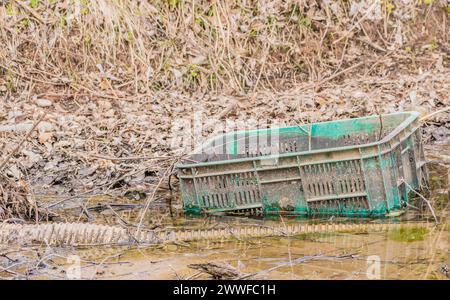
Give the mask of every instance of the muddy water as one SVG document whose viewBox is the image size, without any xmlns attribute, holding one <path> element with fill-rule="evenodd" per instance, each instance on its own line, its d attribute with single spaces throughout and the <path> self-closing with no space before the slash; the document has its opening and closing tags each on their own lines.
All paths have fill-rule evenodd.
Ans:
<svg viewBox="0 0 450 300">
<path fill-rule="evenodd" d="M 449 244 L 450 238 L 450 230 L 448 224 L 448 169 L 443 165 L 432 164 L 430 168 L 430 184 L 432 191 L 428 197 L 438 208 L 442 221 L 440 225 L 429 229 L 415 228 L 408 230 L 389 229 L 384 232 L 332 232 L 324 234 L 305 234 L 297 236 L 261 238 L 220 242 L 207 241 L 185 244 L 169 244 L 157 247 L 143 248 L 106 248 L 63 250 L 57 264 L 58 274 L 63 274 L 65 269 L 70 268 L 65 258 L 74 255 L 80 256 L 82 278 L 110 279 L 203 279 L 212 277 L 188 266 L 192 264 L 198 264 L 214 262 L 226 263 L 237 269 L 243 278 L 266 279 L 448 279 L 444 269 L 450 264 Z M 248 223 L 270 225 L 281 221 L 239 217 L 187 218 L 176 214 L 162 220 L 160 225 L 165 227 L 182 228 L 203 228 L 216 226 L 223 224 Z M 408 209 L 406 213 L 398 217 L 382 219 L 381 222 L 417 221 L 434 222 L 429 211 L 421 204 L 419 199 L 414 199 L 412 205 L 418 209 Z M 282 222 L 303 222 L 308 223 L 326 222 L 330 219 L 283 219 Z M 336 222 L 363 222 L 359 220 L 332 218 Z M 364 222 L 380 221 L 366 219 Z M 56 276 L 53 272 L 48 276 Z"/>
<path fill-rule="evenodd" d="M 120 248 L 102 248 L 79 250 L 67 250 L 61 253 L 62 257 L 70 257 L 70 255 L 79 255 L 81 259 L 81 277 L 86 278 L 109 279 L 145 279 L 210 278 L 210 276 L 189 268 L 190 264 L 214 262 L 227 262 L 248 278 L 263 279 L 365 279 L 369 278 L 392 279 L 443 279 L 447 278 L 440 268 L 449 263 L 449 235 L 448 224 L 433 229 L 401 231 L 392 229 L 385 232 L 310 234 L 291 237 L 278 237 L 231 241 L 227 242 L 202 242 L 179 245 L 169 244 L 161 247 L 124 249 Z M 61 257 L 59 267 L 62 270 L 68 266 Z"/>
<path fill-rule="evenodd" d="M 296 236 L 244 239 L 218 242 L 208 241 L 177 244 L 169 244 L 151 247 L 100 247 L 84 249 L 54 248 L 46 251 L 52 253 L 52 259 L 47 261 L 48 266 L 35 273 L 31 278 L 64 278 L 79 277 L 89 279 L 206 279 L 212 277 L 188 266 L 190 265 L 215 262 L 229 264 L 239 272 L 241 277 L 255 279 L 449 279 L 444 267 L 450 265 L 449 243 L 450 239 L 449 218 L 449 175 L 448 162 L 442 161 L 430 164 L 430 193 L 425 195 L 432 202 L 441 218 L 441 225 L 429 229 L 413 228 L 407 230 L 389 229 L 384 232 L 332 232 L 324 234 L 305 234 Z M 178 209 L 169 209 L 168 200 L 177 206 L 177 199 L 172 199 L 169 194 L 161 196 L 154 204 L 147 217 L 145 227 L 200 228 L 246 223 L 271 225 L 281 220 L 266 220 L 258 218 L 220 216 L 205 218 L 184 217 Z M 405 214 L 380 220 L 360 220 L 340 218 L 333 218 L 334 222 L 381 222 L 423 221 L 433 223 L 433 219 L 429 211 L 419 198 L 413 200 Z M 113 224 L 124 223 L 137 224 L 140 209 L 117 210 L 105 209 L 97 211 L 91 211 L 90 216 L 94 222 Z M 329 222 L 330 219 L 285 219 L 281 222 L 303 222 L 308 223 Z M 98 196 L 85 206 L 112 201 L 108 197 Z M 77 218 L 84 221 L 89 217 L 81 213 Z"/>
</svg>

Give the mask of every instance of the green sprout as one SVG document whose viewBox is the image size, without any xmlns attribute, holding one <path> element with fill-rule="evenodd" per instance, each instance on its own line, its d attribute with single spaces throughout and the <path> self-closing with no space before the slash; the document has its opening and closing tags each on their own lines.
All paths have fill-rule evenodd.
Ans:
<svg viewBox="0 0 450 300">
<path fill-rule="evenodd" d="M 311 28 L 311 23 L 312 25 L 311 19 L 307 18 L 309 17 L 299 16 L 298 21 L 297 19 L 297 24 L 300 26 L 307 28 Z"/>
<path fill-rule="evenodd" d="M 200 74 L 200 72 L 197 65 L 195 64 L 191 64 L 189 67 L 189 76 L 194 80 L 198 79 L 198 78 Z"/>
<path fill-rule="evenodd" d="M 169 7 L 171 10 L 177 7 L 180 2 L 180 0 L 167 0 L 167 2 L 169 6 Z"/>
<path fill-rule="evenodd" d="M 60 17 L 60 26 L 62 27 L 66 27 L 67 25 L 67 17 L 64 15 Z"/>
<path fill-rule="evenodd" d="M 135 42 L 135 38 L 134 35 L 132 31 L 127 31 L 127 41 L 132 44 L 136 43 Z"/>
<path fill-rule="evenodd" d="M 215 15 L 215 11 L 216 9 L 214 4 L 210 6 L 206 12 L 206 15 L 210 17 Z"/>
<path fill-rule="evenodd" d="M 14 14 L 14 8 L 11 3 L 7 5 L 6 8 L 6 12 L 8 16 L 13 16 Z"/>
<path fill-rule="evenodd" d="M 30 6 L 31 8 L 35 8 L 39 6 L 39 0 L 30 0 Z"/>
<path fill-rule="evenodd" d="M 85 15 L 89 14 L 90 10 L 89 9 L 90 4 L 90 0 L 81 0 L 80 2 L 82 7 L 80 11 L 81 15 Z"/>
<path fill-rule="evenodd" d="M 202 27 L 204 30 L 206 26 L 204 21 L 203 18 L 199 17 L 196 17 L 195 19 L 195 23 L 196 23 Z"/>
</svg>

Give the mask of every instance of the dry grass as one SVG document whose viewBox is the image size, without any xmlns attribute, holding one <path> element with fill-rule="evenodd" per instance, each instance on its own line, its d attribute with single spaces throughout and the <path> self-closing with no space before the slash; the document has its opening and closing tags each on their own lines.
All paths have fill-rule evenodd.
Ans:
<svg viewBox="0 0 450 300">
<path fill-rule="evenodd" d="M 447 48 L 447 22 L 446 1 L 433 1 L 429 4 L 414 0 L 405 5 L 403 1 L 381 1 L 378 6 L 369 1 L 364 6 L 352 1 L 196 1 L 174 0 L 146 1 L 35 0 L 27 1 L 13 0 L 0 7 L 0 41 L 3 46 L 0 52 L 0 85 L 4 94 L 25 91 L 35 94 L 59 93 L 63 90 L 77 97 L 86 94 L 99 97 L 131 99 L 138 95 L 147 95 L 157 91 L 172 90 L 239 93 L 256 91 L 260 89 L 283 90 L 305 81 L 320 82 L 361 61 L 366 75 L 392 71 L 385 68 L 385 60 L 395 58 L 399 64 L 395 68 L 418 69 L 429 62 L 434 50 Z"/>
<path fill-rule="evenodd" d="M 39 220 L 39 218 L 44 216 L 43 212 L 37 205 L 37 203 L 30 198 L 28 189 L 24 183 L 18 185 L 5 176 L 0 173 L 0 220 L 14 219 L 29 220 Z"/>
</svg>

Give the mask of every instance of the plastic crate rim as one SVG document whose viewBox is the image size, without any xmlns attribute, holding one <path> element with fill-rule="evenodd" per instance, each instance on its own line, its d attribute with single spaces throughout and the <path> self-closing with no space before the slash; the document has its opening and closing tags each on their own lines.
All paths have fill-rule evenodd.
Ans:
<svg viewBox="0 0 450 300">
<path fill-rule="evenodd" d="M 381 140 L 375 142 L 358 145 L 354 145 L 330 148 L 325 149 L 311 150 L 295 152 L 264 156 L 264 159 L 277 158 L 323 153 L 330 152 L 344 151 L 348 150 L 366 148 L 380 145 L 389 141 L 420 116 L 420 113 L 416 111 L 408 111 L 404 112 L 399 112 L 386 114 L 382 114 L 382 116 L 404 115 L 411 115 L 403 121 L 393 130 Z M 237 163 L 258 160 L 261 158 L 257 157 L 247 157 L 249 158 L 244 158 L 229 160 L 224 160 L 209 162 L 181 163 L 175 164 L 175 167 L 181 169 L 225 164 L 230 163 Z M 229 133 L 225 133 L 210 138 L 203 143 L 193 151 L 188 154 L 188 156 L 197 154 L 215 139 L 222 136 L 225 136 Z M 343 121 L 357 119 L 367 119 L 377 117 L 380 115 L 371 115 L 366 117 L 356 118 L 349 118 L 338 120 Z M 328 121 L 304 124 L 307 125 L 313 124 L 324 124 L 338 121 L 336 120 L 332 121 Z M 242 133 L 250 131 L 248 130 L 243 130 L 237 131 L 234 133 Z M 276 128 L 271 128 L 271 130 L 279 129 L 283 127 L 278 127 Z"/>
</svg>

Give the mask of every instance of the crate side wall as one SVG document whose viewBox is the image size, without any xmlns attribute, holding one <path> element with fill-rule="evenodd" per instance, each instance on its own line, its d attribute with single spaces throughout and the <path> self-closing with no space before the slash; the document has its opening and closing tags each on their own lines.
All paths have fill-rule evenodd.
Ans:
<svg viewBox="0 0 450 300">
<path fill-rule="evenodd" d="M 235 209 L 243 209 L 263 206 L 265 214 L 316 214 L 367 215 L 382 214 L 401 207 L 403 201 L 408 202 L 408 190 L 401 180 L 416 188 L 426 175 L 426 168 L 418 164 L 423 158 L 423 148 L 420 143 L 420 131 L 415 132 L 418 123 L 417 118 L 413 123 L 404 125 L 396 129 L 394 134 L 384 143 L 318 153 L 293 154 L 289 156 L 256 156 L 252 160 L 236 161 L 232 160 L 228 163 L 194 167 L 185 173 L 193 172 L 191 177 L 180 178 L 184 202 L 197 210 L 224 211 Z M 378 121 L 372 118 L 369 124 L 364 125 L 363 132 L 379 130 Z M 393 116 L 385 125 L 389 129 L 388 122 L 398 122 Z M 234 150 L 239 149 L 238 145 L 233 145 Z"/>
</svg>

